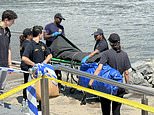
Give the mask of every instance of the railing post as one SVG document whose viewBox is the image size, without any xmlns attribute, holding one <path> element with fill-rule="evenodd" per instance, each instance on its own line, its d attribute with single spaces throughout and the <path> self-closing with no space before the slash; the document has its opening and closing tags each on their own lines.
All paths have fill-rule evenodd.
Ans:
<svg viewBox="0 0 154 115">
<path fill-rule="evenodd" d="M 49 110 L 49 91 L 48 80 L 46 77 L 45 79 L 43 75 L 41 81 L 41 103 L 42 115 L 50 115 Z"/>
<path fill-rule="evenodd" d="M 148 99 L 147 99 L 145 94 L 143 94 L 143 96 L 141 100 L 142 104 L 148 105 Z M 142 114 L 143 115 L 148 115 L 148 111 L 141 110 Z"/>
</svg>

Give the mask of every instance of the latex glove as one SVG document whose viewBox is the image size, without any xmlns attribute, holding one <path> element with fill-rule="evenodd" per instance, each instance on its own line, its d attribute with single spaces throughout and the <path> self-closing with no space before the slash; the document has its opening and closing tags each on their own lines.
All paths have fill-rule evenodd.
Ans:
<svg viewBox="0 0 154 115">
<path fill-rule="evenodd" d="M 89 56 L 86 56 L 82 59 L 81 63 L 85 63 L 89 58 Z"/>
<path fill-rule="evenodd" d="M 61 32 L 55 32 L 50 35 L 53 37 L 55 37 L 61 34 Z"/>
<path fill-rule="evenodd" d="M 36 73 L 34 72 L 38 69 L 37 68 L 35 64 L 31 69 L 30 67 L 28 71 L 31 73 Z"/>
</svg>

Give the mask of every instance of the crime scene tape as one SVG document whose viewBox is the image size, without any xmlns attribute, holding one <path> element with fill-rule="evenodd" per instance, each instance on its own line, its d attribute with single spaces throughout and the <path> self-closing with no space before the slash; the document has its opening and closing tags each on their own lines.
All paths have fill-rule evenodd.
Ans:
<svg viewBox="0 0 154 115">
<path fill-rule="evenodd" d="M 4 99 L 20 91 L 21 90 L 22 90 L 27 87 L 31 85 L 36 83 L 37 82 L 43 78 L 41 77 L 39 77 L 29 82 L 22 85 L 18 86 L 15 88 L 5 93 L 0 95 L 0 100 Z"/>
<path fill-rule="evenodd" d="M 0 67 L 0 71 L 12 72 L 19 73 L 30 73 L 27 71 L 19 70 L 11 68 L 5 67 Z"/>
<path fill-rule="evenodd" d="M 121 103 L 131 106 L 137 108 L 147 111 L 154 113 L 154 107 L 143 104 L 141 104 L 141 103 L 126 99 L 115 96 L 101 92 L 94 90 L 84 87 L 80 86 L 76 84 L 69 83 L 64 81 L 58 80 L 57 79 L 45 76 L 45 78 L 47 78 L 51 80 L 55 80 L 57 82 L 70 87 L 80 90 L 93 94 L 98 96 L 103 97 L 110 100 Z"/>
</svg>

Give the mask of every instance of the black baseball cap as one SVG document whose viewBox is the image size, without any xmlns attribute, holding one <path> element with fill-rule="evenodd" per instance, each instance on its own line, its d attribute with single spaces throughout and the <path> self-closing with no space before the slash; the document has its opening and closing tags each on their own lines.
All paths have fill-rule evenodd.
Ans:
<svg viewBox="0 0 154 115">
<path fill-rule="evenodd" d="M 31 28 L 26 28 L 25 30 L 24 28 L 23 35 L 25 36 L 30 35 L 34 34 L 33 33 Z"/>
<path fill-rule="evenodd" d="M 99 28 L 95 31 L 95 32 L 90 35 L 93 35 L 95 36 L 103 34 L 103 30 Z"/>
<path fill-rule="evenodd" d="M 62 13 L 58 13 L 56 14 L 55 14 L 54 18 L 59 18 L 63 20 L 65 20 L 65 18 L 60 14 Z"/>
<path fill-rule="evenodd" d="M 120 42 L 120 36 L 118 34 L 114 33 L 112 33 L 111 35 L 110 33 L 109 39 L 108 37 L 109 42 L 114 43 Z"/>
</svg>

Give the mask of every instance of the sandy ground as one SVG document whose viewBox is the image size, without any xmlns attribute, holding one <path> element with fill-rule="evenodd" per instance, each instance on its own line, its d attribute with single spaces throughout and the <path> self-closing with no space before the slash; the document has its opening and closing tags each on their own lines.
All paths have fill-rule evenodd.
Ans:
<svg viewBox="0 0 154 115">
<path fill-rule="evenodd" d="M 100 102 L 99 104 L 98 100 L 89 100 L 86 105 L 80 105 L 82 96 L 83 96 L 82 92 L 75 90 L 75 91 L 72 95 L 70 92 L 70 88 L 66 88 L 66 89 L 64 92 L 60 93 L 60 96 L 55 98 L 50 99 L 50 114 L 53 115 L 101 115 Z M 17 85 L 21 84 L 23 81 L 22 74 L 10 74 L 8 77 L 5 91 L 11 89 Z M 12 95 L 12 96 L 5 99 L 4 98 L 4 102 L 8 104 L 17 106 L 20 109 L 18 109 L 19 111 L 22 106 L 21 107 L 22 97 L 22 92 L 18 92 L 17 94 Z M 131 107 L 126 105 L 122 105 L 121 111 L 121 115 L 141 115 L 141 110 L 136 108 Z M 143 96 L 136 94 L 129 94 L 125 95 L 125 98 L 139 102 L 141 101 L 141 97 Z M 154 107 L 154 96 L 147 96 L 149 105 L 150 105 Z M 12 112 L 9 112 L 6 114 L 10 115 L 14 115 L 12 109 Z M 149 115 L 154 115 L 154 113 L 149 113 Z M 3 108 L 0 108 L 0 110 L 3 110 Z M 10 110 L 11 111 L 11 107 Z M 1 112 L 0 114 L 1 115 Z"/>
</svg>

